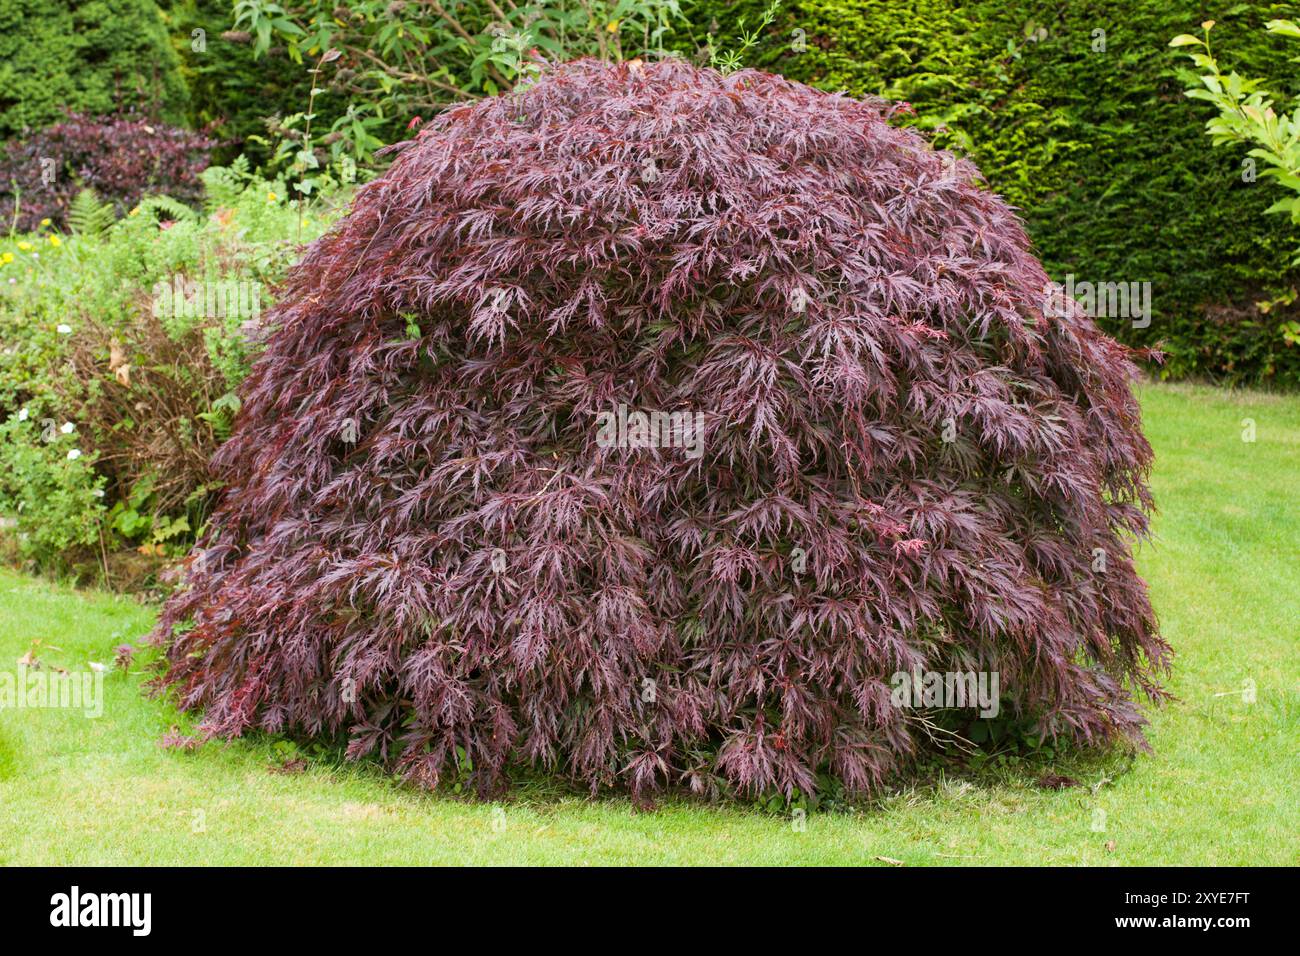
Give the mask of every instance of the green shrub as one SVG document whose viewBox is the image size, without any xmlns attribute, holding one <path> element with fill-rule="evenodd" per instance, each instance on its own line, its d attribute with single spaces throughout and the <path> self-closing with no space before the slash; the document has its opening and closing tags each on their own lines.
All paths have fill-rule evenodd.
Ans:
<svg viewBox="0 0 1300 956">
<path fill-rule="evenodd" d="M 1241 76 L 1235 69 L 1225 73 L 1214 53 L 1210 35 L 1214 20 L 1202 24 L 1203 37 L 1183 34 L 1172 39 L 1169 45 L 1190 48 L 1187 55 L 1200 72 L 1185 93 L 1188 97 L 1207 101 L 1215 107 L 1217 115 L 1207 120 L 1206 130 L 1215 145 L 1247 145 L 1251 148 L 1244 163 L 1262 162 L 1264 168 L 1258 174 L 1272 179 L 1293 192 L 1300 192 L 1300 110 L 1292 116 L 1260 80 Z M 1288 214 L 1293 224 L 1300 224 L 1300 196 L 1285 196 L 1267 211 Z M 1269 32 L 1292 39 L 1300 39 L 1300 25 L 1288 20 L 1274 20 L 1265 25 Z"/>
<path fill-rule="evenodd" d="M 66 110 L 99 115 L 133 107 L 170 122 L 180 122 L 185 116 L 187 93 L 177 58 L 153 0 L 0 0 L 0 140 L 43 128 L 61 118 Z"/>
<path fill-rule="evenodd" d="M 1016 0 L 788 0 L 747 62 L 821 87 L 908 101 L 916 109 L 915 123 L 933 130 L 936 144 L 967 151 L 999 193 L 1021 209 L 1044 264 L 1057 280 L 1071 273 L 1086 281 L 1150 281 L 1153 313 L 1148 329 L 1102 318 L 1106 330 L 1137 346 L 1161 342 L 1168 355 L 1165 373 L 1300 384 L 1300 349 L 1288 342 L 1285 331 L 1295 312 L 1288 306 L 1261 309 L 1256 303 L 1286 296 L 1297 277 L 1290 265 L 1297 239 L 1282 217 L 1264 215 L 1276 196 L 1267 184 L 1242 182 L 1245 148 L 1214 150 L 1203 132 L 1204 114 L 1182 95 L 1180 50 L 1169 48 L 1169 40 L 1214 15 L 1216 39 L 1233 54 L 1233 67 L 1246 75 L 1291 76 L 1286 93 L 1300 89 L 1283 43 L 1262 31 L 1264 21 L 1296 13 L 1295 3 L 1241 4 L 1224 9 L 1186 0 L 1069 0 L 1063 3 Z M 687 11 L 700 31 L 715 26 L 720 37 L 735 36 L 739 17 L 757 23 L 767 0 L 700 0 Z"/>
<path fill-rule="evenodd" d="M 159 4 L 189 91 L 189 123 L 192 128 L 211 128 L 212 134 L 223 142 L 214 155 L 214 162 L 225 163 L 244 153 L 256 166 L 268 159 L 271 149 L 258 141 L 268 133 L 268 121 L 306 110 L 311 88 L 311 77 L 306 66 L 292 63 L 283 49 L 276 47 L 256 58 L 249 34 L 234 29 L 233 0 L 166 0 Z M 320 114 L 332 117 L 345 109 L 338 94 L 329 90 L 317 98 Z"/>
<path fill-rule="evenodd" d="M 46 226 L 36 233 L 0 238 L 0 513 L 24 556 L 52 569 L 66 570 L 82 559 L 129 546 L 157 556 L 185 550 L 202 523 L 214 485 L 209 479 L 209 460 L 228 433 L 239 404 L 233 391 L 246 374 L 260 338 L 258 318 L 302 244 L 318 236 L 334 214 L 339 196 L 321 195 L 302 214 L 285 199 L 285 183 L 257 178 L 242 161 L 204 171 L 207 203 L 203 215 L 167 197 L 148 198 L 119 221 L 87 191 L 77 198 L 69 218 L 78 231 L 63 235 Z M 182 308 L 174 292 L 252 290 L 259 298 L 254 313 L 197 296 L 194 309 Z"/>
<path fill-rule="evenodd" d="M 0 508 L 7 526 L 14 529 L 21 553 L 48 558 L 72 554 L 96 544 L 103 507 L 103 478 L 95 473 L 94 460 L 81 449 L 81 435 L 63 429 L 67 423 L 51 416 L 57 413 L 46 405 L 33 400 L 0 422 Z"/>
<path fill-rule="evenodd" d="M 542 60 L 562 61 L 586 57 L 617 61 L 664 53 L 668 37 L 681 22 L 679 0 L 540 0 L 523 4 L 499 4 L 492 0 L 463 0 L 445 5 L 394 0 L 355 0 L 343 7 L 330 0 L 311 0 L 290 6 L 264 0 L 240 0 L 235 5 L 236 29 L 251 37 L 256 56 L 278 54 L 316 72 L 322 89 L 337 96 L 335 109 L 318 102 L 310 147 L 329 146 L 335 160 L 344 149 L 359 162 L 368 162 L 379 147 L 406 137 L 407 132 L 452 104 L 495 94 L 536 78 Z M 305 127 L 294 132 L 307 139 Z"/>
</svg>

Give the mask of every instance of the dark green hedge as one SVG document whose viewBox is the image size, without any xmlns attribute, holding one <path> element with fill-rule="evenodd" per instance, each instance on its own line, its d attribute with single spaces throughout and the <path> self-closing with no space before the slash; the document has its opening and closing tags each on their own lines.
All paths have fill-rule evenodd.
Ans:
<svg viewBox="0 0 1300 956">
<path fill-rule="evenodd" d="M 255 165 L 268 157 L 268 148 L 248 140 L 249 135 L 267 136 L 267 118 L 307 111 L 311 87 L 310 64 L 293 64 L 278 46 L 259 58 L 254 58 L 252 43 L 234 32 L 233 0 L 161 0 L 162 15 L 175 46 L 190 93 L 189 118 L 192 127 L 210 127 L 222 144 L 214 154 L 214 163 L 224 163 L 244 151 Z M 338 98 L 327 92 L 317 97 L 318 116 L 323 120 L 333 119 L 341 107 Z M 195 50 L 195 30 L 202 30 L 203 49 Z"/>
<path fill-rule="evenodd" d="M 1133 344 L 1165 343 L 1171 373 L 1300 385 L 1300 348 L 1285 343 L 1280 326 L 1296 312 L 1262 314 L 1253 303 L 1295 283 L 1296 271 L 1287 268 L 1300 237 L 1285 217 L 1263 213 L 1282 192 L 1270 182 L 1242 183 L 1243 148 L 1212 148 L 1203 128 L 1209 106 L 1186 99 L 1175 71 L 1189 63 L 1168 41 L 1215 18 L 1214 39 L 1227 64 L 1295 93 L 1294 44 L 1267 34 L 1262 25 L 1271 18 L 1300 16 L 1298 3 L 1213 4 L 1171 0 L 1070 0 L 1052 3 L 1003 0 L 788 0 L 749 63 L 822 87 L 910 101 L 922 126 L 948 128 L 935 142 L 966 149 L 996 190 L 1021 209 L 1040 253 L 1051 274 L 1095 281 L 1151 281 L 1153 317 L 1146 331 L 1103 319 L 1108 329 Z M 701 29 L 715 23 L 720 40 L 734 36 L 739 16 L 755 24 L 767 0 L 701 0 L 690 13 Z M 1095 30 L 1105 30 L 1105 52 L 1094 52 Z M 796 52 L 797 30 L 805 31 L 806 51 Z"/>
<path fill-rule="evenodd" d="M 22 136 L 25 131 L 36 131 L 61 119 L 65 109 L 92 114 L 108 114 L 120 108 L 138 108 L 166 122 L 183 122 L 186 115 L 187 91 L 158 9 L 153 0 L 0 0 L 0 140 Z"/>
</svg>

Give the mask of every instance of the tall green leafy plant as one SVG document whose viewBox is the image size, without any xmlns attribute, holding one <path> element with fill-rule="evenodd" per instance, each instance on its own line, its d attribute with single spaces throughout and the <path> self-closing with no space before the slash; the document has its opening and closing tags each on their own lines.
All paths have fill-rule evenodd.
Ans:
<svg viewBox="0 0 1300 956">
<path fill-rule="evenodd" d="M 1187 54 L 1201 73 L 1188 76 L 1187 97 L 1210 102 L 1218 112 L 1205 124 L 1214 145 L 1245 144 L 1250 146 L 1242 175 L 1253 178 L 1255 159 L 1266 164 L 1261 174 L 1275 180 L 1291 193 L 1275 201 L 1265 212 L 1288 214 L 1293 224 L 1300 224 L 1300 97 L 1292 98 L 1292 113 L 1278 107 L 1284 99 L 1265 88 L 1262 80 L 1243 77 L 1234 70 L 1224 73 L 1212 49 L 1210 33 L 1216 22 L 1209 19 L 1202 24 L 1204 39 L 1188 34 L 1176 36 L 1169 45 L 1177 47 L 1195 47 Z M 1292 39 L 1300 39 L 1300 26 L 1293 20 L 1275 19 L 1265 25 L 1268 32 Z M 1272 299 L 1257 303 L 1261 311 L 1268 312 L 1278 305 L 1291 305 L 1296 300 L 1296 290 L 1291 287 Z M 1300 345 L 1300 321 L 1292 320 L 1283 323 L 1281 331 L 1285 341 L 1291 345 Z M 1290 261 L 1293 266 L 1300 265 L 1299 251 Z"/>
<path fill-rule="evenodd" d="M 1215 145 L 1246 144 L 1251 146 L 1247 156 L 1267 164 L 1262 174 L 1271 177 L 1295 194 L 1278 200 L 1267 212 L 1289 214 L 1293 223 L 1300 224 L 1300 97 L 1294 98 L 1292 114 L 1277 107 L 1282 98 L 1263 87 L 1263 80 L 1242 77 L 1234 70 L 1225 75 L 1211 47 L 1211 31 L 1216 21 L 1208 20 L 1202 24 L 1204 39 L 1188 34 L 1176 36 L 1169 45 L 1177 47 L 1197 47 L 1187 55 L 1202 72 L 1193 79 L 1186 96 L 1211 102 L 1218 114 L 1206 122 L 1206 129 Z M 1300 39 L 1300 26 L 1292 20 L 1270 20 L 1265 26 L 1269 32 L 1293 39 Z"/>
<path fill-rule="evenodd" d="M 682 17 L 677 0 L 481 0 L 406 2 L 399 0 L 361 0 L 342 10 L 331 0 L 280 3 L 269 0 L 238 0 L 234 8 L 236 29 L 250 33 L 255 56 L 279 47 L 296 63 L 330 70 L 317 78 L 350 100 L 346 111 L 331 117 L 300 117 L 303 127 L 311 121 L 319 142 L 332 146 L 342 139 L 358 161 L 368 160 L 377 147 L 451 104 L 501 92 L 536 74 L 542 62 L 590 56 L 615 61 L 661 53 L 666 35 Z"/>
</svg>

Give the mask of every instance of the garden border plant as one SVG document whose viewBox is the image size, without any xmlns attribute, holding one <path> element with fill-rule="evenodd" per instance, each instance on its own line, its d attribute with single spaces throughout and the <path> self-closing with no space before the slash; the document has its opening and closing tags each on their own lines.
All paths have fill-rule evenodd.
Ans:
<svg viewBox="0 0 1300 956">
<path fill-rule="evenodd" d="M 559 773 L 590 788 L 625 787 L 641 802 L 670 787 L 700 793 L 811 794 L 832 780 L 848 794 L 869 792 L 935 744 L 945 702 L 896 699 L 898 674 L 972 672 L 1000 675 L 999 710 L 1045 736 L 1090 745 L 1141 740 L 1140 696 L 1158 700 L 1169 655 L 1130 555 L 1134 538 L 1147 532 L 1149 447 L 1141 433 L 1130 355 L 1050 283 L 1013 211 L 981 185 L 975 167 L 890 124 L 894 107 L 825 93 L 753 70 L 724 74 L 672 61 L 610 65 L 586 60 L 551 69 L 516 92 L 452 109 L 431 120 L 290 274 L 231 436 L 216 456 L 222 499 L 154 636 L 167 647 L 158 687 L 201 716 L 200 738 L 263 731 L 321 738 L 347 734 L 349 757 L 375 756 L 421 786 L 462 779 L 482 793 L 496 792 L 520 762 Z"/>
<path fill-rule="evenodd" d="M 300 244 L 320 234 L 346 193 L 329 188 L 298 205 L 286 201 L 286 182 L 262 179 L 241 158 L 228 167 L 210 167 L 202 172 L 203 213 L 166 196 L 148 196 L 116 221 L 113 206 L 83 189 L 69 205 L 67 232 L 46 219 L 35 232 L 0 238 L 0 514 L 4 516 L 6 553 L 47 572 L 122 588 L 153 591 L 163 563 L 188 551 L 207 514 L 215 486 L 208 473 L 208 460 L 228 431 L 238 403 L 234 393 L 259 345 L 258 316 L 244 314 L 249 303 L 269 305 L 276 284 L 299 252 Z"/>
</svg>

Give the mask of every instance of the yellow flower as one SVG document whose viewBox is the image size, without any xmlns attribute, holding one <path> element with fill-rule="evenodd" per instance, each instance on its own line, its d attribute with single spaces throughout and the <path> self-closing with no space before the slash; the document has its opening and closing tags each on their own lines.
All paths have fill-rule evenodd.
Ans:
<svg viewBox="0 0 1300 956">
<path fill-rule="evenodd" d="M 6 264 L 11 263 L 14 259 L 14 255 L 10 252 L 4 252 L 0 259 Z"/>
<path fill-rule="evenodd" d="M 140 208 L 138 206 L 129 211 L 129 216 L 137 216 L 140 212 Z"/>
<path fill-rule="evenodd" d="M 607 24 L 606 30 L 610 33 L 617 33 L 619 29 L 620 20 L 616 19 Z"/>
<path fill-rule="evenodd" d="M 268 192 L 267 197 L 267 203 L 270 204 L 277 202 L 277 195 L 273 192 Z"/>
<path fill-rule="evenodd" d="M 1215 25 L 1216 21 L 1212 20 L 1206 20 L 1201 24 L 1202 28 L 1208 31 Z"/>
<path fill-rule="evenodd" d="M 47 226 L 51 225 L 51 218 L 45 218 L 40 221 L 40 226 Z"/>
<path fill-rule="evenodd" d="M 56 235 L 50 235 L 48 239 L 50 243 L 53 247 L 57 247 L 61 246 L 61 242 L 60 238 Z"/>
<path fill-rule="evenodd" d="M 20 251 L 29 251 L 33 248 L 31 244 L 25 241 L 21 241 L 16 245 Z"/>
</svg>

